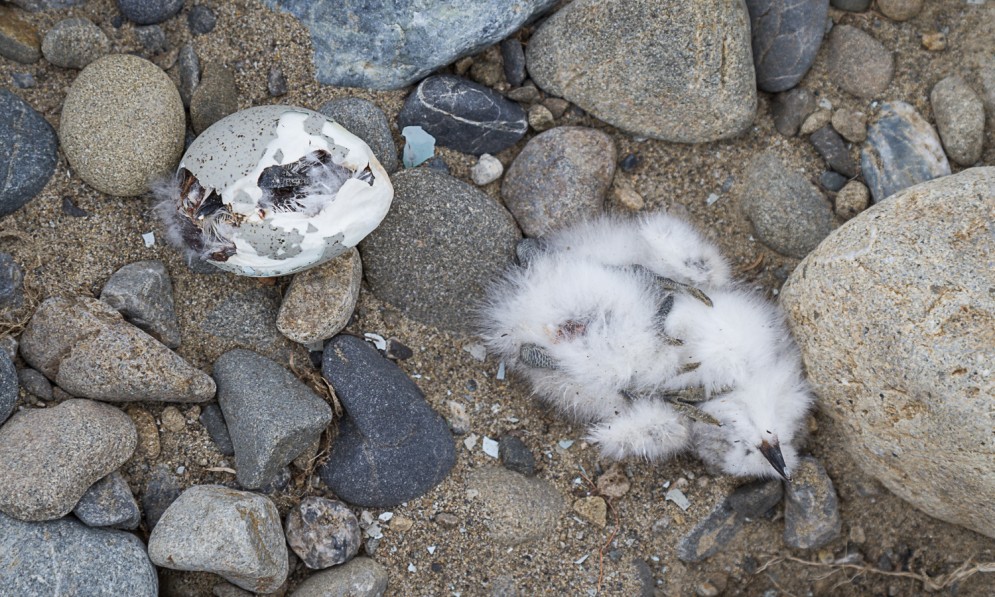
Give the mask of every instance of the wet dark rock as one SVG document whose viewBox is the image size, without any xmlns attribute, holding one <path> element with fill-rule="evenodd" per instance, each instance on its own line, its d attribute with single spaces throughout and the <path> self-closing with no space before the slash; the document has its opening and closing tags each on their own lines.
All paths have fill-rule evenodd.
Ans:
<svg viewBox="0 0 995 597">
<path fill-rule="evenodd" d="M 520 439 L 514 435 L 504 434 L 499 441 L 499 455 L 502 465 L 507 469 L 529 476 L 535 475 L 536 469 L 535 458 L 528 446 Z"/>
<path fill-rule="evenodd" d="M 141 25 L 148 25 L 160 23 L 168 19 L 178 12 L 182 6 L 184 0 L 117 0 L 118 8 L 123 16 L 132 22 Z"/>
<path fill-rule="evenodd" d="M 0 309 L 16 309 L 22 307 L 24 300 L 23 289 L 23 284 L 24 272 L 20 266 L 9 253 L 0 253 Z"/>
<path fill-rule="evenodd" d="M 170 348 L 177 348 L 180 344 L 180 331 L 173 300 L 171 279 L 164 264 L 157 260 L 131 262 L 118 270 L 108 279 L 99 298 L 119 311 L 129 322 L 145 331 Z"/>
<path fill-rule="evenodd" d="M 797 135 L 802 124 L 808 116 L 815 111 L 817 105 L 815 95 L 805 88 L 796 88 L 776 95 L 771 105 L 771 109 L 775 127 L 781 134 L 789 137 Z"/>
<path fill-rule="evenodd" d="M 342 502 L 314 496 L 304 498 L 298 506 L 291 509 L 286 518 L 285 526 L 288 544 L 309 569 L 322 569 L 341 564 L 353 558 L 358 552 L 362 542 L 362 536 L 358 520 L 351 510 Z"/>
<path fill-rule="evenodd" d="M 629 173 L 634 171 L 642 162 L 641 157 L 635 153 L 628 153 L 620 161 L 618 165 L 623 172 Z"/>
<path fill-rule="evenodd" d="M 287 465 L 317 439 L 332 419 L 331 408 L 290 372 L 278 364 L 260 355 L 247 350 L 237 349 L 226 353 L 215 362 L 213 374 L 218 386 L 218 402 L 224 415 L 235 451 L 237 480 L 243 487 L 251 489 L 258 488 L 270 482 L 282 468 Z"/>
<path fill-rule="evenodd" d="M 6 351 L 0 351 L 0 426 L 10 417 L 13 412 L 19 397 L 18 386 L 18 374 L 14 364 Z"/>
<path fill-rule="evenodd" d="M 203 407 L 199 420 L 202 423 L 221 454 L 227 456 L 233 456 L 235 452 L 226 422 L 220 407 L 215 403 L 211 402 Z"/>
<path fill-rule="evenodd" d="M 513 145 L 524 136 L 528 127 L 526 115 L 521 106 L 506 99 L 494 90 L 462 78 L 448 75 L 437 75 L 428 78 L 421 82 L 407 98 L 398 116 L 398 127 L 402 129 L 407 126 L 420 126 L 435 138 L 437 145 L 478 156 L 485 153 L 495 154 Z"/>
<path fill-rule="evenodd" d="M 153 470 L 149 477 L 142 495 L 142 508 L 145 518 L 145 528 L 149 531 L 154 529 L 162 515 L 181 493 L 179 481 L 172 471 L 165 465 L 159 464 Z"/>
<path fill-rule="evenodd" d="M 726 501 L 719 505 L 693 528 L 689 533 L 680 539 L 677 548 L 677 555 L 680 560 L 687 563 L 694 563 L 704 561 L 717 553 L 731 541 L 741 530 L 745 521 L 745 517 L 734 510 Z"/>
<path fill-rule="evenodd" d="M 784 535 L 785 543 L 791 547 L 803 549 L 816 549 L 827 544 L 839 536 L 842 526 L 837 497 L 832 481 L 821 464 L 812 457 L 802 457 L 792 472 L 792 481 L 785 486 L 785 528 Z"/>
<path fill-rule="evenodd" d="M 848 178 L 854 178 L 858 173 L 856 164 L 841 136 L 831 127 L 831 126 L 827 125 L 814 132 L 809 138 L 811 143 L 830 168 Z"/>
<path fill-rule="evenodd" d="M 149 25 L 147 26 L 137 26 L 134 28 L 135 34 L 140 44 L 146 51 L 148 55 L 155 55 L 163 53 L 168 50 L 168 42 L 164 30 L 158 25 Z"/>
<path fill-rule="evenodd" d="M 520 234 L 511 215 L 495 201 L 477 188 L 444 174 L 424 168 L 401 171 L 392 177 L 395 194 L 391 208 L 383 222 L 359 244 L 365 277 L 376 296 L 398 307 L 417 320 L 451 330 L 468 331 L 474 316 L 474 305 L 483 299 L 486 285 L 509 264 Z"/>
<path fill-rule="evenodd" d="M 509 38 L 502 41 L 500 46 L 505 76 L 507 82 L 513 86 L 521 86 L 526 77 L 526 63 L 525 54 L 521 42 L 514 38 Z"/>
<path fill-rule="evenodd" d="M 879 202 L 897 192 L 919 183 L 950 174 L 951 170 L 939 138 L 931 125 L 911 106 L 903 102 L 890 102 L 882 105 L 876 120 L 869 127 L 867 141 L 861 153 L 861 169 L 875 203 Z"/>
<path fill-rule="evenodd" d="M 0 89 L 0 182 L 0 218 L 16 211 L 36 196 L 46 184 L 54 171 L 57 159 L 56 153 L 58 142 L 54 129 L 42 116 L 21 99 L 5 89 Z"/>
<path fill-rule="evenodd" d="M 14 596 L 43 595 L 127 595 L 131 597 L 154 597 L 159 594 L 156 571 L 146 555 L 145 545 L 135 535 L 123 531 L 88 527 L 70 517 L 48 522 L 25 522 L 0 514 L 0 552 L 4 565 L 4 573 L 0 575 L 0 594 Z"/>
<path fill-rule="evenodd" d="M 323 375 L 334 388 L 346 413 L 327 461 L 318 471 L 323 481 L 342 499 L 353 504 L 374 507 L 389 507 L 424 494 L 447 476 L 455 461 L 454 440 L 444 419 L 429 406 L 419 388 L 395 364 L 381 356 L 373 346 L 354 336 L 340 335 L 328 341 L 324 350 Z"/>
<path fill-rule="evenodd" d="M 823 37 L 829 4 L 828 0 L 817 0 L 805 2 L 789 2 L 785 0 L 746 0 L 750 16 L 753 54 L 756 71 L 757 86 L 763 91 L 772 92 L 784 91 L 793 87 L 805 76 L 814 61 Z"/>
<path fill-rule="evenodd" d="M 132 494 L 127 482 L 120 472 L 115 471 L 92 485 L 80 499 L 72 512 L 87 526 L 96 527 L 109 527 L 130 530 L 137 528 L 141 520 L 141 513 L 137 502 Z"/>
<path fill-rule="evenodd" d="M 318 111 L 339 123 L 348 130 L 362 139 L 368 144 L 387 172 L 393 174 L 399 167 L 399 160 L 387 117 L 381 109 L 369 100 L 353 97 L 348 97 L 331 100 L 322 105 Z"/>
<path fill-rule="evenodd" d="M 195 35 L 201 35 L 209 33 L 214 30 L 218 19 L 209 6 L 199 4 L 192 7 L 188 14 L 188 26 L 191 32 Z"/>
<path fill-rule="evenodd" d="M 784 492 L 782 483 L 778 480 L 758 480 L 738 487 L 727 499 L 727 505 L 739 514 L 748 518 L 756 518 L 764 515 L 781 501 Z"/>
</svg>

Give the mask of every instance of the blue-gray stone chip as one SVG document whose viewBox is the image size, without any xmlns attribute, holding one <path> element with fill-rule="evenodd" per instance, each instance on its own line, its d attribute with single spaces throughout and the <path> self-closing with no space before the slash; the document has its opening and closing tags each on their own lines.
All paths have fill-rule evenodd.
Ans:
<svg viewBox="0 0 995 597">
<path fill-rule="evenodd" d="M 527 114 L 520 105 L 505 98 L 494 90 L 462 78 L 449 75 L 430 76 L 422 81 L 407 98 L 398 116 L 399 129 L 409 126 L 420 126 L 435 138 L 437 145 L 448 147 L 467 154 L 480 155 L 486 153 L 495 154 L 513 145 L 524 136 L 528 128 Z"/>
<path fill-rule="evenodd" d="M 90 528 L 69 517 L 47 522 L 23 522 L 0 513 L 0 583 L 0 595 L 20 596 L 39 595 L 127 595 L 131 597 L 155 597 L 159 592 L 156 572 L 146 553 L 145 545 L 133 534 L 117 530 Z"/>
<path fill-rule="evenodd" d="M 522 474 L 528 476 L 534 476 L 536 464 L 534 456 L 526 444 L 516 436 L 505 434 L 499 439 L 499 455 L 502 465 L 508 469 Z"/>
<path fill-rule="evenodd" d="M 875 204 L 897 192 L 914 185 L 952 173 L 936 131 L 912 106 L 903 102 L 891 102 L 882 104 L 878 117 L 868 130 L 867 140 L 861 154 L 861 169 Z"/>
<path fill-rule="evenodd" d="M 836 539 L 840 535 L 842 524 L 837 495 L 832 482 L 821 463 L 811 457 L 802 457 L 792 472 L 792 481 L 785 487 L 785 526 L 784 535 L 785 543 L 791 547 L 803 549 L 817 549 Z"/>
<path fill-rule="evenodd" d="M 338 86 L 380 89 L 395 89 L 405 87 L 464 56 L 473 55 L 511 35 L 530 20 L 555 4 L 557 0 L 511 0 L 467 3 L 463 0 L 397 0 L 373 2 L 362 0 L 264 0 L 267 5 L 290 13 L 309 29 L 315 52 L 316 77 L 320 83 Z"/>
<path fill-rule="evenodd" d="M 159 463 L 153 470 L 148 480 L 142 499 L 142 508 L 145 514 L 146 530 L 151 532 L 158 522 L 162 515 L 181 493 L 178 479 L 169 468 Z"/>
<path fill-rule="evenodd" d="M 13 258 L 9 253 L 0 253 L 0 309 L 10 308 L 15 309 L 21 307 L 23 303 L 23 271 Z"/>
<path fill-rule="evenodd" d="M 13 213 L 37 195 L 50 179 L 56 165 L 58 142 L 55 131 L 43 117 L 17 96 L 4 89 L 0 89 L 0 182 L 0 217 Z"/>
<path fill-rule="evenodd" d="M 356 336 L 340 335 L 329 340 L 325 347 L 322 373 L 333 387 L 346 413 L 328 459 L 318 471 L 323 481 L 344 501 L 366 507 L 390 507 L 422 495 L 445 479 L 455 462 L 454 440 L 444 419 L 429 406 L 420 390 L 397 365 L 381 356 L 373 346 Z"/>
<path fill-rule="evenodd" d="M 215 403 L 207 404 L 203 409 L 199 419 L 206 429 L 222 455 L 229 456 L 234 456 L 234 450 L 228 428 L 221 410 L 219 406 Z"/>
<path fill-rule="evenodd" d="M 292 373 L 275 362 L 254 352 L 242 349 L 226 352 L 215 362 L 213 375 L 218 387 L 218 402 L 224 415 L 234 448 L 238 483 L 248 489 L 257 489 L 272 482 L 281 470 L 319 438 L 322 432 L 332 419 L 332 409 Z"/>
<path fill-rule="evenodd" d="M 174 306 L 171 279 L 164 263 L 156 260 L 134 262 L 124 265 L 109 278 L 101 292 L 100 299 L 118 311 L 132 324 L 145 331 L 170 348 L 178 348 L 181 340 L 179 325 Z"/>
<path fill-rule="evenodd" d="M 399 168 L 399 160 L 387 117 L 381 109 L 368 100 L 355 97 L 347 97 L 328 101 L 320 107 L 317 111 L 334 120 L 367 143 L 386 171 L 392 174 Z"/>
<path fill-rule="evenodd" d="M 746 0 L 751 20 L 752 43 L 757 85 L 759 89 L 769 92 L 783 91 L 796 86 L 812 66 L 824 35 L 829 4 L 829 0 L 809 0 L 802 2 L 783 0 Z"/>
<path fill-rule="evenodd" d="M 129 530 L 137 528 L 141 520 L 141 513 L 137 502 L 132 494 L 127 482 L 119 472 L 115 471 L 92 485 L 81 498 L 72 512 L 86 525 L 92 527 L 110 527 Z"/>
<path fill-rule="evenodd" d="M 16 369 L 10 357 L 6 351 L 0 351 L 0 424 L 3 424 L 12 414 L 19 396 L 19 383 Z"/>
<path fill-rule="evenodd" d="M 513 86 L 521 86 L 526 77 L 526 58 L 522 44 L 518 39 L 510 38 L 502 41 L 500 46 L 503 62 L 504 73 L 509 84 Z"/>
<path fill-rule="evenodd" d="M 190 10 L 188 17 L 188 24 L 189 28 L 194 35 L 201 35 L 211 32 L 215 27 L 217 22 L 217 18 L 214 13 L 208 6 L 202 5 L 195 5 Z"/>
<path fill-rule="evenodd" d="M 732 540 L 742 529 L 746 517 L 734 510 L 727 500 L 720 504 L 679 541 L 677 547 L 678 558 L 683 562 L 692 563 L 700 562 L 716 554 Z"/>
<path fill-rule="evenodd" d="M 160 23 L 170 18 L 180 10 L 183 4 L 183 0 L 117 0 L 118 7 L 122 15 L 129 20 L 139 25 L 148 25 Z"/>
<path fill-rule="evenodd" d="M 855 162 L 852 158 L 846 144 L 841 136 L 829 125 L 825 125 L 810 135 L 810 141 L 816 150 L 823 158 L 831 169 L 849 178 L 854 178 L 857 174 L 857 167 Z"/>
</svg>

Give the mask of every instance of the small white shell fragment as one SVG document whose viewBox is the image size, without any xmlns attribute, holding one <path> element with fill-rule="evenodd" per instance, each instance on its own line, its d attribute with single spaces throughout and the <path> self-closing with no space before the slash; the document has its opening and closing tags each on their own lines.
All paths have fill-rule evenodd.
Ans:
<svg viewBox="0 0 995 597">
<path fill-rule="evenodd" d="M 566 439 L 564 440 L 560 440 L 558 443 L 559 447 L 565 450 L 570 448 L 575 442 L 575 440 Z"/>
<path fill-rule="evenodd" d="M 430 545 L 432 546 L 427 546 L 427 550 L 430 555 L 434 555 L 435 552 L 437 547 L 434 545 Z"/>
<path fill-rule="evenodd" d="M 467 450 L 472 451 L 476 444 L 478 437 L 476 434 L 472 433 L 465 438 L 464 437 L 463 443 Z"/>
<path fill-rule="evenodd" d="M 498 458 L 499 454 L 499 444 L 497 441 L 490 438 L 486 436 L 484 436 L 482 444 L 482 448 L 484 453 L 493 458 Z"/>
<path fill-rule="evenodd" d="M 719 194 L 714 193 L 712 193 L 707 197 L 705 202 L 707 206 L 710 206 L 717 202 L 720 198 Z"/>
<path fill-rule="evenodd" d="M 417 567 L 412 563 L 409 563 L 407 569 L 409 573 L 414 573 L 417 571 Z"/>
<path fill-rule="evenodd" d="M 583 564 L 588 558 L 589 558 L 590 554 L 585 554 L 585 555 L 578 559 L 573 562 L 574 564 L 579 565 Z"/>
<path fill-rule="evenodd" d="M 506 375 L 506 366 L 504 361 L 502 360 L 499 364 L 498 370 L 496 375 L 496 379 L 500 381 L 505 379 Z"/>
<path fill-rule="evenodd" d="M 665 495 L 665 500 L 675 503 L 682 511 L 686 511 L 690 506 L 690 502 L 683 492 L 679 489 L 674 488 L 669 490 Z"/>
<path fill-rule="evenodd" d="M 368 340 L 371 341 L 376 348 L 381 351 L 385 351 L 387 346 L 387 342 L 381 335 L 374 333 L 364 333 L 364 337 Z"/>
<path fill-rule="evenodd" d="M 474 183 L 479 186 L 483 186 L 499 179 L 503 173 L 504 169 L 503 165 L 498 159 L 491 155 L 485 153 L 479 157 L 478 162 L 471 169 L 471 177 Z"/>
<path fill-rule="evenodd" d="M 150 232 L 141 234 L 145 247 L 149 248 L 155 245 L 155 237 L 153 232 Z"/>
<path fill-rule="evenodd" d="M 390 207 L 394 192 L 387 174 L 366 143 L 326 116 L 312 110 L 290 106 L 256 106 L 234 113 L 216 122 L 193 141 L 181 160 L 174 185 L 157 190 L 164 199 L 158 210 L 165 221 L 170 242 L 186 251 L 191 259 L 203 259 L 224 270 L 241 275 L 263 277 L 293 274 L 329 260 L 354 246 L 380 223 Z"/>
<path fill-rule="evenodd" d="M 383 522 L 386 522 L 390 521 L 393 517 L 393 512 L 388 511 L 381 513 L 378 517 L 378 519 Z"/>
<path fill-rule="evenodd" d="M 481 344 L 477 343 L 475 344 L 470 344 L 463 346 L 463 350 L 467 352 L 476 360 L 483 363 L 486 359 L 486 347 Z"/>
</svg>

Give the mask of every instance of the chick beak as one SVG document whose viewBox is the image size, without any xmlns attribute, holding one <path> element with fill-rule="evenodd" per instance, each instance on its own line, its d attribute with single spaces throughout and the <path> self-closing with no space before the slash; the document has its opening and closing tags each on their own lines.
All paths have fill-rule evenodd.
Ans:
<svg viewBox="0 0 995 597">
<path fill-rule="evenodd" d="M 790 477 L 786 470 L 786 466 L 779 445 L 776 440 L 773 444 L 765 440 L 758 446 L 759 450 L 772 466 L 785 480 L 790 481 Z"/>
</svg>

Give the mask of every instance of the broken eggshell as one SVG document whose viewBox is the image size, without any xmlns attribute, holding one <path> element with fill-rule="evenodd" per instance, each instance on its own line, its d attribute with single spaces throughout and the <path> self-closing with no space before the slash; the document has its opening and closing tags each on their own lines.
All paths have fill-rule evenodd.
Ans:
<svg viewBox="0 0 995 597">
<path fill-rule="evenodd" d="M 330 260 L 355 245 L 382 222 L 391 204 L 393 189 L 387 174 L 366 143 L 331 119 L 314 111 L 295 106 L 258 106 L 237 112 L 213 124 L 192 142 L 181 161 L 175 178 L 155 191 L 161 200 L 158 210 L 166 225 L 168 239 L 191 259 L 202 259 L 226 271 L 245 276 L 270 277 L 296 273 Z"/>
</svg>

